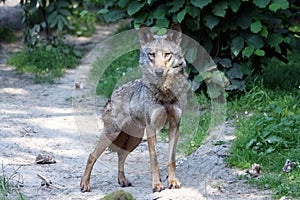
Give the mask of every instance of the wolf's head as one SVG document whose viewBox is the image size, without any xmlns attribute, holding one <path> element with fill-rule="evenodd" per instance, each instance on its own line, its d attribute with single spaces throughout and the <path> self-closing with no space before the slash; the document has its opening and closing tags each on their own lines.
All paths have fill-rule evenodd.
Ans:
<svg viewBox="0 0 300 200">
<path fill-rule="evenodd" d="M 153 81 L 162 81 L 168 76 L 172 76 L 179 73 L 185 73 L 186 62 L 185 62 L 180 45 L 182 38 L 181 28 L 178 24 L 174 24 L 168 31 L 166 35 L 161 36 L 155 35 L 151 32 L 149 28 L 142 25 L 139 30 L 139 40 L 141 45 L 140 54 L 140 65 L 142 69 L 142 74 L 144 77 L 147 76 L 147 79 L 153 79 Z"/>
</svg>

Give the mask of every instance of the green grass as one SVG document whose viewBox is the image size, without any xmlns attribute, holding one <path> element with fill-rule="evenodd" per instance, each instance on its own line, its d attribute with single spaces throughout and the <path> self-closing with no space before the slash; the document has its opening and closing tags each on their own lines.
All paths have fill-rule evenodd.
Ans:
<svg viewBox="0 0 300 200">
<path fill-rule="evenodd" d="M 230 155 L 227 161 L 230 166 L 236 166 L 244 169 L 248 168 L 254 163 L 260 164 L 262 168 L 263 174 L 259 179 L 253 179 L 248 181 L 257 185 L 264 189 L 270 189 L 274 191 L 274 198 L 279 198 L 283 196 L 290 196 L 296 199 L 300 197 L 300 134 L 300 110 L 299 101 L 300 97 L 299 78 L 299 53 L 295 52 L 289 55 L 290 63 L 286 65 L 274 60 L 271 62 L 263 75 L 263 79 L 257 80 L 250 84 L 244 94 L 239 97 L 234 97 L 228 104 L 230 112 L 236 122 L 237 129 L 236 138 L 230 151 Z M 298 163 L 298 167 L 294 169 L 289 173 L 281 172 L 287 158 Z M 245 115 L 246 110 L 249 114 Z"/>
<path fill-rule="evenodd" d="M 60 43 L 56 45 L 52 45 L 42 44 L 37 46 L 32 49 L 26 49 L 20 52 L 13 54 L 8 60 L 8 64 L 12 65 L 16 67 L 18 72 L 27 72 L 35 75 L 35 82 L 48 82 L 53 83 L 55 78 L 61 76 L 66 68 L 73 68 L 77 66 L 79 60 L 82 55 L 80 51 L 76 50 L 75 48 L 63 43 Z"/>
<path fill-rule="evenodd" d="M 294 90 L 295 87 L 300 86 L 300 54 L 297 50 L 293 52 L 288 55 L 289 64 L 284 64 L 278 61 L 278 59 L 274 58 L 264 70 L 263 78 L 265 87 L 271 89 L 281 89 L 290 91 Z"/>
<path fill-rule="evenodd" d="M 139 73 L 138 64 L 138 51 L 133 51 L 125 54 L 121 56 L 115 60 L 108 66 L 100 80 L 97 86 L 96 93 L 98 95 L 102 95 L 108 98 L 110 97 L 112 93 L 115 88 L 116 87 L 130 80 L 136 79 L 136 78 L 140 77 Z"/>
<path fill-rule="evenodd" d="M 20 174 L 18 173 L 18 169 L 14 170 L 15 171 L 11 174 L 8 174 L 5 169 L 6 168 L 2 163 L 2 172 L 0 175 L 0 200 L 8 200 L 12 199 L 23 200 L 25 199 L 25 196 L 19 192 L 18 185 L 20 185 Z"/>
</svg>

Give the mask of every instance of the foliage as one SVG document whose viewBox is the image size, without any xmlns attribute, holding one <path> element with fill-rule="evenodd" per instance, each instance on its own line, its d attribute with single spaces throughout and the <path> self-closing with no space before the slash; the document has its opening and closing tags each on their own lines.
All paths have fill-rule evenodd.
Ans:
<svg viewBox="0 0 300 200">
<path fill-rule="evenodd" d="M 90 36 L 94 34 L 95 32 L 96 20 L 97 20 L 96 16 L 100 13 L 96 12 L 88 12 L 88 5 L 84 4 L 83 0 L 78 2 L 73 2 L 72 7 L 72 16 L 69 16 L 68 18 L 70 22 L 69 29 L 72 33 L 77 35 L 78 36 Z"/>
<path fill-rule="evenodd" d="M 82 55 L 82 53 L 78 50 L 73 47 L 63 43 L 59 39 L 54 40 L 52 44 L 42 43 L 38 43 L 35 48 L 31 49 L 27 49 L 20 52 L 16 53 L 9 58 L 8 63 L 9 64 L 16 66 L 19 72 L 27 72 L 35 74 L 36 80 L 38 82 L 53 82 L 55 77 L 61 76 L 65 68 L 72 68 L 76 66 L 78 62 Z"/>
<path fill-rule="evenodd" d="M 47 43 L 51 43 L 52 39 L 52 30 L 55 29 L 62 30 L 69 26 L 68 17 L 72 15 L 70 9 L 71 4 L 69 0 L 58 0 L 54 1 L 44 0 L 25 0 L 20 2 L 24 11 L 23 14 L 22 23 L 24 27 L 24 34 L 23 39 L 24 43 L 30 47 L 35 46 L 38 41 L 39 33 L 43 30 L 45 31 L 46 39 Z"/>
<path fill-rule="evenodd" d="M 271 84 L 272 89 L 267 89 L 270 85 L 258 80 L 254 81 L 240 98 L 236 97 L 230 101 L 229 106 L 231 111 L 235 117 L 237 129 L 237 138 L 234 142 L 227 162 L 231 165 L 237 166 L 243 168 L 249 168 L 251 164 L 256 163 L 260 164 L 264 174 L 259 179 L 251 180 L 250 182 L 258 185 L 265 189 L 274 189 L 277 198 L 284 196 L 300 197 L 300 166 L 289 173 L 282 172 L 282 168 L 286 160 L 289 159 L 299 164 L 300 144 L 300 112 L 299 103 L 300 93 L 299 82 L 295 84 L 294 80 L 300 76 L 296 73 L 289 73 L 285 83 L 278 81 L 276 74 L 280 74 L 283 70 L 292 71 L 298 68 L 299 73 L 298 51 L 289 55 L 290 65 L 284 65 L 278 61 L 274 60 L 268 65 L 277 65 L 277 66 L 270 77 L 270 72 L 265 72 L 262 77 L 267 77 Z M 274 84 L 277 80 L 277 86 Z"/>
<path fill-rule="evenodd" d="M 15 41 L 15 35 L 12 29 L 6 26 L 2 27 L 0 27 L 0 42 L 5 41 L 3 42 L 11 43 Z"/>
<path fill-rule="evenodd" d="M 132 77 L 128 74 L 136 70 L 132 70 L 135 69 L 138 65 L 138 51 L 133 51 L 119 57 L 119 58 L 112 62 L 105 71 L 99 82 L 97 86 L 97 95 L 103 95 L 108 98 L 110 97 L 115 87 L 124 83 L 129 80 L 118 81 L 124 77 Z"/>
<path fill-rule="evenodd" d="M 262 1 L 258 0 L 230 1 L 224 0 L 218 1 L 206 0 L 202 1 L 190 0 L 181 0 L 177 1 L 163 2 L 156 0 L 143 0 L 139 1 L 127 0 L 112 0 L 114 1 L 101 0 L 104 7 L 100 10 L 104 15 L 104 19 L 108 22 L 112 22 L 125 17 L 132 17 L 134 26 L 137 27 L 143 22 L 147 25 L 168 28 L 171 22 L 179 22 L 182 26 L 184 33 L 198 41 L 209 53 L 213 57 L 215 62 L 222 71 L 225 72 L 231 83 L 226 89 L 239 89 L 244 88 L 245 77 L 261 70 L 262 67 L 267 65 L 270 58 L 275 57 L 285 62 L 287 61 L 286 57 L 288 50 L 296 43 L 292 33 L 289 31 L 290 23 L 289 19 L 292 15 L 289 9 L 289 0 L 270 0 Z M 192 78 L 197 76 L 191 70 Z M 200 79 L 200 84 L 204 81 Z"/>
<path fill-rule="evenodd" d="M 289 53 L 287 59 L 289 60 L 289 64 L 283 65 L 276 58 L 272 59 L 269 65 L 273 67 L 267 67 L 263 68 L 263 73 L 262 78 L 264 79 L 264 83 L 265 87 L 272 89 L 280 89 L 290 91 L 300 86 L 300 79 L 299 81 L 300 73 L 300 67 L 299 63 L 300 63 L 299 51 L 295 51 L 291 53 Z"/>
<path fill-rule="evenodd" d="M 5 170 L 5 167 L 2 163 L 2 172 L 0 176 L 0 199 L 12 199 L 8 197 L 11 195 L 9 194 L 15 193 L 19 197 L 16 199 L 20 200 L 21 200 L 25 199 L 24 195 L 19 192 L 18 189 L 18 185 L 22 184 L 20 180 L 20 174 L 18 173 L 18 169 L 16 170 L 11 174 L 7 174 Z M 13 198 L 15 199 L 17 198 Z"/>
</svg>

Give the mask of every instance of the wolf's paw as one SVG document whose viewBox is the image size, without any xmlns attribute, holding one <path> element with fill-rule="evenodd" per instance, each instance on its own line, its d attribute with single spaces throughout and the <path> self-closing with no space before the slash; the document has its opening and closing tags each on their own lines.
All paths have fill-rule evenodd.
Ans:
<svg viewBox="0 0 300 200">
<path fill-rule="evenodd" d="M 153 186 L 153 192 L 160 192 L 165 189 L 162 183 L 160 182 L 156 183 L 154 183 Z"/>
<path fill-rule="evenodd" d="M 89 181 L 84 179 L 83 177 L 80 183 L 80 186 L 81 192 L 90 192 L 90 186 Z"/>
<path fill-rule="evenodd" d="M 177 189 L 181 188 L 181 184 L 176 178 L 174 179 L 169 179 L 168 182 L 168 188 L 171 189 Z"/>
<path fill-rule="evenodd" d="M 119 183 L 121 187 L 128 187 L 132 186 L 131 182 L 129 181 L 124 177 L 123 178 L 119 178 L 118 180 L 118 184 Z"/>
</svg>

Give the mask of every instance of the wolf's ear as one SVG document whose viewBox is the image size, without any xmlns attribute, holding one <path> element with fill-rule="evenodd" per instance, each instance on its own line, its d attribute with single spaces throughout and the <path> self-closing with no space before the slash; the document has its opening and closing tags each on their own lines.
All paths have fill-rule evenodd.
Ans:
<svg viewBox="0 0 300 200">
<path fill-rule="evenodd" d="M 142 46 L 149 42 L 154 40 L 154 38 L 152 32 L 151 33 L 149 26 L 148 28 L 145 24 L 141 24 L 139 30 L 139 39 L 140 43 Z"/>
<path fill-rule="evenodd" d="M 180 45 L 180 44 L 182 40 L 182 31 L 180 25 L 178 23 L 174 23 L 168 31 L 167 34 L 167 38 L 169 41 L 173 41 L 174 42 L 178 45 Z"/>
</svg>

